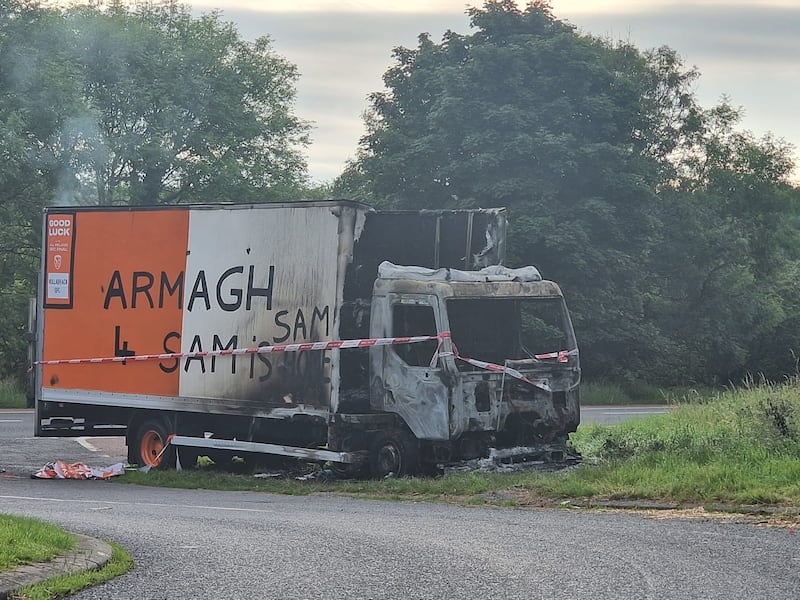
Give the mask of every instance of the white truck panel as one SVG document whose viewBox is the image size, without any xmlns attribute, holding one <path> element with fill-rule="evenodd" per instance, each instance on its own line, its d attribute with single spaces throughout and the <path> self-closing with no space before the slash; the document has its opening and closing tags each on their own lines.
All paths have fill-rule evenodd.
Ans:
<svg viewBox="0 0 800 600">
<path fill-rule="evenodd" d="M 339 220 L 330 207 L 277 208 L 267 211 L 223 210 L 191 210 L 189 227 L 189 247 L 186 266 L 186 285 L 181 342 L 182 352 L 326 340 L 331 339 L 337 299 L 337 255 L 330 250 L 338 247 Z M 298 370 L 305 374 L 308 385 L 324 385 L 329 398 L 330 367 L 324 369 L 324 382 L 312 371 L 322 358 L 321 353 L 283 353 L 268 355 L 190 359 L 181 365 L 180 396 L 253 399 L 265 395 L 274 403 L 278 398 L 287 404 L 308 402 L 303 390 L 286 386 L 286 375 Z"/>
</svg>

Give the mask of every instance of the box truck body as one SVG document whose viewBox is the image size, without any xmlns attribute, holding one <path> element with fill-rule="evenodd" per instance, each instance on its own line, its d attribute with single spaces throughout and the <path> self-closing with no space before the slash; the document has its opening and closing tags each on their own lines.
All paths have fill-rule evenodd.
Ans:
<svg viewBox="0 0 800 600">
<path fill-rule="evenodd" d="M 130 462 L 152 464 L 174 461 L 175 447 L 184 466 L 208 451 L 263 452 L 357 465 L 369 464 L 375 474 L 414 471 L 420 464 L 474 457 L 495 446 L 524 447 L 540 442 L 561 443 L 577 425 L 579 367 L 575 339 L 558 285 L 500 267 L 504 254 L 505 212 L 501 209 L 463 211 L 379 212 L 351 201 L 137 208 L 52 208 L 46 210 L 36 332 L 36 434 L 61 436 L 127 435 Z M 552 358 L 539 358 L 521 346 L 520 330 L 550 330 Z M 359 348 L 293 349 L 296 344 L 364 339 Z M 528 303 L 547 308 L 550 324 L 520 307 Z M 408 336 L 429 337 L 424 342 L 404 343 Z"/>
</svg>

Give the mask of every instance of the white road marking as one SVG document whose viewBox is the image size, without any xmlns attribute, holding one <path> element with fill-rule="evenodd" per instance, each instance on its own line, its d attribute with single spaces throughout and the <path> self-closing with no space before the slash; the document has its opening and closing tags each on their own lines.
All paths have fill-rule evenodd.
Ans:
<svg viewBox="0 0 800 600">
<path fill-rule="evenodd" d="M 184 505 L 173 503 L 156 503 L 134 502 L 110 501 L 105 500 L 101 504 L 109 505 L 142 507 L 169 508 L 201 509 L 232 512 L 274 513 L 274 508 L 265 509 L 245 508 L 202 505 Z M 96 504 L 100 501 L 92 500 L 68 499 L 60 499 L 45 497 L 32 497 L 5 495 L 0 495 L 0 499 L 15 500 L 36 500 L 46 502 L 88 504 Z"/>
<path fill-rule="evenodd" d="M 94 452 L 99 452 L 100 450 L 91 443 L 87 437 L 78 437 L 76 440 L 79 444 L 88 450 Z"/>
<path fill-rule="evenodd" d="M 20 419 L 0 419 L 0 423 L 18 423 L 23 421 Z"/>
<path fill-rule="evenodd" d="M 581 406 L 582 410 L 593 411 L 603 410 L 608 411 L 625 411 L 636 410 L 644 412 L 651 412 L 668 411 L 672 407 L 663 405 L 641 406 L 633 406 L 629 405 L 625 406 L 608 406 L 591 405 L 587 406 Z"/>
<path fill-rule="evenodd" d="M 608 415 L 649 415 L 664 414 L 656 411 L 614 411 L 610 412 L 608 411 L 604 411 L 603 414 Z"/>
</svg>

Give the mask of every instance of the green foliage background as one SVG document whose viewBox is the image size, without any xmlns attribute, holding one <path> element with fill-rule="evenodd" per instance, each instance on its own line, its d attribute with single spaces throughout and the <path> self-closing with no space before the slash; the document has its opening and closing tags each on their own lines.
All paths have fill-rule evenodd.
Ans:
<svg viewBox="0 0 800 600">
<path fill-rule="evenodd" d="M 358 155 L 335 184 L 334 191 L 393 208 L 508 206 L 510 214 L 509 263 L 535 265 L 564 289 L 579 338 L 585 370 L 590 379 L 675 385 L 728 382 L 753 371 L 778 379 L 795 371 L 794 350 L 797 346 L 795 272 L 798 265 L 797 188 L 787 181 L 793 167 L 788 145 L 770 136 L 759 139 L 736 129 L 741 113 L 726 101 L 708 110 L 698 105 L 691 88 L 700 73 L 686 68 L 673 50 L 665 47 L 647 51 L 584 34 L 554 16 L 548 3 L 537 0 L 521 11 L 511 0 L 496 0 L 470 10 L 472 34 L 447 33 L 439 44 L 422 34 L 417 49 L 396 48 L 394 65 L 383 75 L 387 90 L 373 94 Z"/>
<path fill-rule="evenodd" d="M 357 157 L 333 183 L 314 187 L 309 183 L 304 156 L 309 125 L 292 112 L 296 67 L 274 52 L 267 37 L 248 43 L 218 13 L 196 17 L 175 1 L 131 3 L 116 0 L 59 8 L 29 0 L 0 0 L 0 378 L 25 375 L 27 299 L 35 293 L 43 206 L 70 204 L 137 205 L 224 201 L 252 202 L 303 198 L 346 197 L 389 208 L 509 207 L 509 265 L 533 264 L 565 290 L 581 347 L 584 370 L 590 379 L 632 385 L 643 381 L 655 385 L 721 384 L 758 372 L 775 381 L 796 372 L 800 333 L 798 205 L 800 189 L 789 180 L 793 167 L 789 145 L 770 135 L 760 138 L 739 129 L 741 111 L 725 100 L 710 109 L 699 106 L 692 89 L 700 74 L 668 47 L 647 50 L 582 33 L 556 17 L 547 3 L 538 0 L 521 10 L 512 0 L 493 0 L 470 10 L 470 33 L 447 32 L 439 43 L 423 33 L 416 48 L 397 48 L 382 91 L 372 94 Z"/>
<path fill-rule="evenodd" d="M 42 207 L 49 205 L 150 205 L 223 201 L 254 202 L 291 199 L 319 194 L 308 181 L 304 153 L 309 125 L 292 113 L 297 69 L 272 50 L 268 36 L 249 43 L 216 13 L 196 17 L 175 1 L 131 3 L 113 0 L 59 7 L 30 0 L 0 0 L 0 327 L 0 380 L 13 375 L 23 379 L 27 364 L 25 333 L 28 298 L 35 295 L 40 248 Z"/>
</svg>

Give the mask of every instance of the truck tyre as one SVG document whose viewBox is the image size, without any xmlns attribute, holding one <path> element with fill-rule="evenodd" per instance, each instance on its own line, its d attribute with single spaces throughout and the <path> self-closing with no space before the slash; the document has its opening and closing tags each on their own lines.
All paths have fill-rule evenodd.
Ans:
<svg viewBox="0 0 800 600">
<path fill-rule="evenodd" d="M 418 468 L 418 442 L 414 436 L 408 433 L 399 431 L 378 434 L 373 440 L 370 450 L 370 473 L 373 478 L 380 479 L 391 476 L 400 477 L 416 474 Z"/>
<path fill-rule="evenodd" d="M 175 447 L 168 444 L 170 433 L 163 421 L 159 419 L 148 419 L 138 427 L 132 441 L 132 449 L 136 459 L 136 463 L 142 467 L 159 468 L 175 468 Z"/>
<path fill-rule="evenodd" d="M 335 463 L 330 463 L 330 468 L 336 478 L 343 479 L 363 479 L 368 476 L 367 469 L 365 464 L 357 464 Z"/>
</svg>

